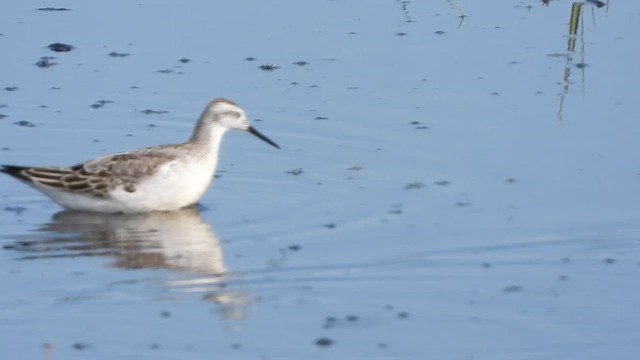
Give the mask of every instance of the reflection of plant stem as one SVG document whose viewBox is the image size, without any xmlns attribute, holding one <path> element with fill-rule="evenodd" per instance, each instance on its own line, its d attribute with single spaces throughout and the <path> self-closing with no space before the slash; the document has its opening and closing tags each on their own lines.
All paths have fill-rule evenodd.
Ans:
<svg viewBox="0 0 640 360">
<path fill-rule="evenodd" d="M 467 15 L 465 15 L 463 11 L 461 6 L 456 3 L 452 2 L 452 0 L 447 0 L 451 8 L 458 10 L 460 13 L 460 15 L 458 16 L 460 19 L 460 21 L 457 27 L 455 28 L 459 29 Z"/>
<path fill-rule="evenodd" d="M 460 21 L 457 27 L 457 29 L 459 29 L 463 22 L 464 18 L 468 17 L 462 13 L 462 14 L 458 16 L 460 19 Z"/>
<path fill-rule="evenodd" d="M 569 89 L 571 70 L 571 66 L 577 38 L 577 34 L 579 26 L 581 11 L 583 3 L 579 2 L 575 2 L 572 6 L 569 28 L 569 37 L 567 47 L 567 58 L 562 80 L 562 91 L 560 95 L 560 102 L 557 116 L 559 120 L 563 120 L 562 115 L 565 96 L 567 95 Z M 584 65 L 584 42 L 582 37 L 581 39 L 581 44 L 582 60 Z M 584 67 L 583 69 L 583 81 L 584 79 Z M 584 90 L 584 82 L 583 84 L 583 92 Z"/>
</svg>

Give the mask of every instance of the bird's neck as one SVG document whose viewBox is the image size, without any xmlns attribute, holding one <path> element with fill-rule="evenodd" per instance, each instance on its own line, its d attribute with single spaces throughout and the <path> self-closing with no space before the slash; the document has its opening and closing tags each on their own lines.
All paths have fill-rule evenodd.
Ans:
<svg viewBox="0 0 640 360">
<path fill-rule="evenodd" d="M 192 151 L 199 156 L 205 158 L 210 159 L 217 162 L 219 151 L 223 136 L 229 129 L 214 122 L 199 122 L 194 131 L 189 141 L 188 141 L 191 145 Z"/>
</svg>

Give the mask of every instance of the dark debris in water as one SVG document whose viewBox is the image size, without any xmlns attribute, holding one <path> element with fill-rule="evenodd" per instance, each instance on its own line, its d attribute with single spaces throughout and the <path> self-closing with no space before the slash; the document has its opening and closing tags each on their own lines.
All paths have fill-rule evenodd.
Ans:
<svg viewBox="0 0 640 360">
<path fill-rule="evenodd" d="M 72 345 L 72 348 L 79 351 L 86 350 L 90 348 L 92 346 L 86 343 L 78 342 Z"/>
<path fill-rule="evenodd" d="M 441 30 L 437 30 L 439 31 L 435 31 L 434 34 L 438 35 L 442 35 L 446 34 L 446 32 Z"/>
<path fill-rule="evenodd" d="M 36 125 L 28 121 L 24 120 L 19 120 L 21 121 L 14 122 L 13 124 L 23 127 L 35 127 Z"/>
<path fill-rule="evenodd" d="M 300 60 L 302 61 L 298 61 L 291 63 L 294 65 L 301 66 L 305 66 L 309 64 L 307 61 L 304 61 Z"/>
<path fill-rule="evenodd" d="M 58 52 L 69 52 L 73 50 L 74 46 L 68 44 L 60 43 L 53 43 L 47 46 L 51 51 Z"/>
<path fill-rule="evenodd" d="M 301 168 L 298 168 L 294 169 L 285 171 L 285 173 L 290 174 L 296 176 L 300 175 L 304 172 L 303 171 Z"/>
<path fill-rule="evenodd" d="M 405 190 L 421 189 L 425 187 L 426 186 L 424 183 L 420 182 L 411 182 L 413 183 L 406 184 L 404 187 Z"/>
<path fill-rule="evenodd" d="M 439 180 L 441 181 L 437 181 L 433 182 L 434 185 L 443 186 L 447 186 L 451 184 L 452 183 L 446 180 Z"/>
<path fill-rule="evenodd" d="M 322 116 L 317 116 L 313 119 L 316 120 L 328 120 L 328 117 Z"/>
<path fill-rule="evenodd" d="M 360 320 L 360 317 L 356 315 L 347 315 L 345 318 L 346 321 L 351 322 L 356 322 Z"/>
<path fill-rule="evenodd" d="M 585 63 L 580 62 L 582 63 L 577 63 L 574 65 L 575 67 L 580 69 L 585 68 L 589 65 Z"/>
<path fill-rule="evenodd" d="M 409 34 L 405 32 L 399 32 L 394 35 L 402 37 L 404 36 L 406 36 Z"/>
<path fill-rule="evenodd" d="M 154 114 L 164 114 L 169 112 L 164 110 L 158 110 L 146 109 L 144 110 L 140 110 L 140 113 L 147 114 L 147 115 Z"/>
<path fill-rule="evenodd" d="M 522 292 L 524 289 L 524 287 L 519 285 L 509 285 L 503 288 L 503 292 L 507 293 L 511 293 Z"/>
<path fill-rule="evenodd" d="M 186 64 L 192 61 L 191 59 L 187 58 L 182 58 L 178 60 L 181 63 Z"/>
<path fill-rule="evenodd" d="M 328 347 L 333 345 L 334 343 L 334 341 L 332 339 L 324 337 L 322 337 L 315 340 L 315 344 L 319 347 Z"/>
<path fill-rule="evenodd" d="M 17 215 L 21 215 L 25 210 L 26 212 L 27 208 L 20 206 L 5 206 L 4 209 L 4 211 L 11 212 L 15 213 Z"/>
<path fill-rule="evenodd" d="M 0 120 L 4 119 L 4 118 L 8 117 L 8 115 L 0 113 Z"/>
<path fill-rule="evenodd" d="M 398 318 L 402 319 L 406 319 L 409 318 L 409 313 L 405 311 L 401 311 L 396 314 Z"/>
<path fill-rule="evenodd" d="M 245 58 L 243 59 L 250 62 L 255 61 L 258 59 L 254 57 L 247 57 Z"/>
<path fill-rule="evenodd" d="M 267 72 L 271 72 L 276 70 L 280 68 L 280 66 L 273 64 L 269 63 L 267 64 L 263 64 L 258 67 L 259 69 Z"/>
<path fill-rule="evenodd" d="M 118 58 L 127 57 L 131 55 L 130 53 L 121 53 L 113 51 L 107 54 L 107 55 L 111 57 Z"/>
<path fill-rule="evenodd" d="M 425 129 L 429 129 L 429 127 L 424 125 L 419 121 L 411 121 L 409 124 L 414 126 L 414 128 L 420 130 Z"/>
<path fill-rule="evenodd" d="M 48 68 L 58 64 L 52 60 L 56 59 L 57 58 L 50 56 L 43 56 L 34 64 L 37 66 L 41 68 Z"/>
<path fill-rule="evenodd" d="M 58 7 L 41 7 L 43 8 L 38 8 L 35 10 L 40 11 L 70 11 L 72 10 L 68 8 Z"/>
<path fill-rule="evenodd" d="M 161 70 L 157 70 L 158 73 L 167 74 L 175 72 L 171 69 L 163 69 Z"/>
<path fill-rule="evenodd" d="M 301 246 L 296 244 L 288 246 L 288 249 L 291 251 L 297 251 L 301 250 Z"/>
<path fill-rule="evenodd" d="M 330 229 L 334 229 L 338 226 L 334 223 L 328 223 L 323 226 L 326 228 Z"/>
<path fill-rule="evenodd" d="M 113 101 L 109 100 L 99 100 L 89 106 L 92 108 L 97 109 L 104 107 L 107 104 L 113 103 Z"/>
<path fill-rule="evenodd" d="M 324 321 L 324 323 L 322 327 L 325 329 L 331 329 L 340 326 L 344 326 L 348 324 L 349 323 L 355 323 L 361 320 L 360 316 L 355 315 L 351 314 L 346 316 L 342 319 L 340 319 L 334 316 L 327 316 Z"/>
<path fill-rule="evenodd" d="M 6 91 L 12 92 L 15 91 L 19 89 L 19 87 L 15 86 L 8 86 L 3 89 Z"/>
</svg>

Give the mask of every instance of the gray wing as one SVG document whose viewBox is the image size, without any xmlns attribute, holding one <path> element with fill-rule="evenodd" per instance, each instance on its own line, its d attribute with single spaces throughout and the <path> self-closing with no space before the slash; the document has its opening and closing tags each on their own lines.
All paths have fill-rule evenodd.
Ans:
<svg viewBox="0 0 640 360">
<path fill-rule="evenodd" d="M 33 183 L 71 192 L 80 193 L 102 197 L 112 190 L 121 185 L 127 192 L 135 192 L 140 181 L 152 175 L 161 166 L 171 161 L 175 160 L 175 156 L 167 153 L 137 152 L 135 153 L 125 153 L 107 156 L 88 161 L 71 167 L 23 167 L 13 176 L 21 180 Z"/>
</svg>

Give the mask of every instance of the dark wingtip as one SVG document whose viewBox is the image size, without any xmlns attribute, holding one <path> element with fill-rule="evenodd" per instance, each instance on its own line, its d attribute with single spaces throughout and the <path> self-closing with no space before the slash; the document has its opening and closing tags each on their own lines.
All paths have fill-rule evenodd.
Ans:
<svg viewBox="0 0 640 360">
<path fill-rule="evenodd" d="M 7 165 L 0 165 L 0 172 L 2 172 L 16 178 L 23 180 L 29 181 L 29 179 L 22 174 L 22 171 L 28 169 L 28 167 L 21 166 Z"/>
</svg>

